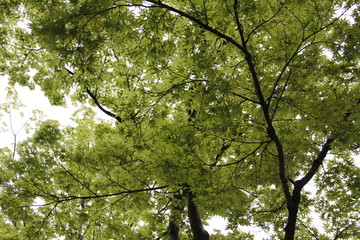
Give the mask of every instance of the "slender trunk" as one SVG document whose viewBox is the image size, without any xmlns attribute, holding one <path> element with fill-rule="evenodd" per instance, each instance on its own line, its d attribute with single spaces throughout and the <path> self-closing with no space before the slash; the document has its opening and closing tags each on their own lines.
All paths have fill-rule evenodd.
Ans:
<svg viewBox="0 0 360 240">
<path fill-rule="evenodd" d="M 285 230 L 285 240 L 294 240 L 295 238 L 296 223 L 297 221 L 299 207 L 301 199 L 301 191 L 303 186 L 302 186 L 300 181 L 298 181 L 294 183 L 294 188 L 292 196 L 292 202 L 287 204 L 289 205 L 287 207 L 288 211 L 288 215 L 287 224 L 284 230 Z"/>
<path fill-rule="evenodd" d="M 179 223 L 181 219 L 181 213 L 183 212 L 184 208 L 184 201 L 183 197 L 185 197 L 181 194 L 175 194 L 174 199 L 172 204 L 173 206 L 171 209 L 171 213 L 169 221 L 168 230 L 168 240 L 180 240 L 179 233 Z"/>
<path fill-rule="evenodd" d="M 198 211 L 196 204 L 194 202 L 195 195 L 189 190 L 188 191 L 188 215 L 190 223 L 194 238 L 194 240 L 209 240 L 209 236 L 208 232 L 204 229 L 199 212 Z"/>
<path fill-rule="evenodd" d="M 180 240 L 179 235 L 179 228 L 175 221 L 174 221 L 170 219 L 168 227 L 168 240 Z"/>
<path fill-rule="evenodd" d="M 295 234 L 296 225 L 297 219 L 298 209 L 298 205 L 297 205 L 290 207 L 288 205 L 288 215 L 287 224 L 285 228 L 285 240 L 294 240 Z"/>
</svg>

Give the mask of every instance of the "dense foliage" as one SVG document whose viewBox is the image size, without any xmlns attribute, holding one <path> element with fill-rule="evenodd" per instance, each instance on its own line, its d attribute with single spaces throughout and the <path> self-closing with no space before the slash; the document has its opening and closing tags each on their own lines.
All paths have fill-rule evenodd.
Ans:
<svg viewBox="0 0 360 240">
<path fill-rule="evenodd" d="M 269 239 L 356 239 L 359 235 L 359 170 L 351 156 L 358 153 L 360 139 L 359 38 L 359 5 L 354 1 L 310 0 L 265 0 L 165 0 L 127 0 L 33 0 L 11 1 L 1 0 L 1 72 L 9 76 L 9 84 L 40 88 L 54 105 L 64 105 L 67 96 L 80 103 L 90 103 L 102 112 L 105 120 L 97 120 L 92 109 L 84 106 L 75 116 L 76 126 L 63 126 L 55 120 L 40 121 L 33 135 L 16 146 L 16 153 L 3 148 L 1 158 L 1 239 L 180 239 L 208 239 L 209 235 L 203 227 L 205 221 L 216 215 L 227 218 L 229 231 L 227 236 L 219 232 L 211 239 L 252 239 L 251 235 L 242 231 L 242 226 L 257 226 L 269 231 Z M 322 229 L 315 229 L 311 223 L 314 212 L 319 215 L 324 225 Z M 304 189 L 311 182 L 313 187 Z M 30 78 L 30 72 L 37 72 Z"/>
</svg>

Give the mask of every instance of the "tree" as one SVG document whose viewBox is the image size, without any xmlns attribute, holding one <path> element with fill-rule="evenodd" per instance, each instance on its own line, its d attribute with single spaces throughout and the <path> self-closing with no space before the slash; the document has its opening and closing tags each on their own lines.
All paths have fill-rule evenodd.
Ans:
<svg viewBox="0 0 360 240">
<path fill-rule="evenodd" d="M 21 233 L 30 231 L 35 223 L 41 221 L 35 237 L 49 238 L 57 235 L 72 239 L 108 238 L 123 239 L 161 238 L 167 236 L 171 239 L 193 235 L 194 239 L 209 239 L 203 227 L 203 220 L 214 215 L 227 217 L 232 236 L 246 236 L 238 231 L 240 225 L 253 224 L 264 227 L 272 222 L 273 238 L 296 239 L 350 239 L 357 235 L 359 186 L 356 176 L 359 170 L 350 156 L 358 153 L 359 127 L 358 45 L 359 41 L 358 8 L 356 1 L 220 1 L 204 0 L 174 1 L 55 1 L 23 1 L 20 5 L 7 6 L 17 13 L 21 12 L 30 23 L 31 30 L 6 26 L 9 39 L 4 70 L 10 77 L 10 83 L 33 87 L 38 84 L 53 104 L 61 105 L 68 94 L 81 103 L 89 101 L 112 119 L 112 123 L 94 120 L 94 114 L 88 109 L 79 112 L 76 128 L 62 127 L 52 120 L 40 123 L 38 130 L 18 148 L 18 160 L 4 153 L 2 205 L 3 213 L 13 224 L 3 222 L 4 230 L 12 228 Z M 310 227 L 311 211 L 318 212 L 325 222 L 326 235 Z M 312 179 L 318 192 L 313 196 L 304 189 Z M 44 203 L 36 210 L 27 207 L 40 200 Z M 28 77 L 30 68 L 37 71 L 33 78 Z M 186 212 L 190 224 L 184 224 Z M 163 222 L 165 218 L 169 223 L 167 228 Z"/>
</svg>

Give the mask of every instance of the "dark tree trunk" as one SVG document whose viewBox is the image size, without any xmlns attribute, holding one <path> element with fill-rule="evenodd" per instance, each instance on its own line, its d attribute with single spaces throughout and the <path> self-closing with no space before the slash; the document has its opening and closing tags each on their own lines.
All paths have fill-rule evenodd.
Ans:
<svg viewBox="0 0 360 240">
<path fill-rule="evenodd" d="M 194 238 L 194 240 L 209 240 L 209 236 L 208 232 L 204 229 L 198 210 L 196 205 L 194 202 L 195 195 L 190 191 L 192 190 L 188 190 L 188 215 L 190 223 Z"/>
<path fill-rule="evenodd" d="M 285 240 L 293 240 L 295 239 L 295 235 L 296 225 L 299 207 L 300 202 L 301 198 L 301 191 L 303 187 L 302 182 L 298 181 L 297 180 L 294 184 L 294 188 L 292 196 L 292 202 L 287 204 L 289 205 L 287 207 L 288 211 L 288 215 L 287 224 L 284 230 L 285 230 Z"/>
<path fill-rule="evenodd" d="M 297 220 L 298 208 L 298 204 L 297 206 L 293 206 L 289 207 L 288 205 L 288 215 L 287 224 L 285 228 L 285 240 L 294 240 L 295 234 L 296 224 Z"/>
<path fill-rule="evenodd" d="M 169 223 L 168 230 L 168 240 L 180 240 L 179 235 L 179 228 L 176 223 L 175 221 L 172 221 L 171 218 Z"/>
<path fill-rule="evenodd" d="M 184 198 L 183 194 L 175 194 L 173 204 L 172 202 L 173 206 L 171 209 L 171 213 L 168 228 L 168 240 L 180 240 L 179 233 L 179 226 L 178 226 L 181 219 L 180 218 L 182 211 L 183 213 L 184 207 Z"/>
<path fill-rule="evenodd" d="M 304 186 L 311 180 L 318 170 L 330 149 L 331 149 L 331 145 L 335 140 L 331 138 L 326 140 L 317 158 L 313 162 L 311 167 L 303 178 L 294 182 L 292 181 L 294 188 L 291 196 L 287 189 L 284 194 L 287 198 L 287 202 L 288 214 L 287 224 L 285 228 L 285 240 L 294 240 L 295 238 L 296 223 L 301 199 L 301 192 Z M 283 187 L 284 185 L 288 190 L 287 183 L 283 183 Z M 284 168 L 281 175 L 284 176 Z"/>
</svg>

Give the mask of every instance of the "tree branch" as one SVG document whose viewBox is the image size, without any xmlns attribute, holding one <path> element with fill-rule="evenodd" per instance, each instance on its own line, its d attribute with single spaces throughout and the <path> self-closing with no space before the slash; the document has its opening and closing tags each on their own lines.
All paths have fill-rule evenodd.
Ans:
<svg viewBox="0 0 360 240">
<path fill-rule="evenodd" d="M 319 240 L 319 239 L 316 233 L 315 233 L 308 227 L 307 227 L 303 221 L 302 222 L 300 218 L 299 220 L 300 224 L 315 238 L 313 239 Z"/>
<path fill-rule="evenodd" d="M 245 58 L 252 78 L 255 91 L 258 98 L 258 101 L 261 107 L 267 127 L 267 133 L 269 138 L 274 142 L 276 146 L 279 165 L 279 172 L 280 178 L 285 196 L 287 200 L 288 204 L 292 205 L 293 203 L 292 198 L 288 184 L 286 176 L 285 158 L 282 144 L 277 134 L 273 125 L 272 120 L 269 113 L 269 106 L 265 100 L 262 89 L 261 88 L 259 79 L 255 67 L 255 63 L 253 62 L 253 58 L 250 52 L 248 51 L 244 37 L 244 36 L 241 37 L 243 46 L 242 47 L 243 53 L 245 54 Z M 243 35 L 243 32 L 240 33 Z"/>
<path fill-rule="evenodd" d="M 244 99 L 245 100 L 252 102 L 256 104 L 259 104 L 259 102 L 257 102 L 257 101 L 246 97 L 242 95 L 238 94 L 234 92 L 231 93 L 236 96 Z"/>
<path fill-rule="evenodd" d="M 261 148 L 264 143 L 265 145 L 265 142 L 263 142 L 258 145 L 260 146 L 258 146 L 252 151 L 242 158 L 234 162 L 229 163 L 225 164 L 217 165 L 217 162 L 215 162 L 211 164 L 204 164 L 211 167 L 222 167 L 238 164 L 240 162 L 245 160 L 250 156 L 254 154 Z"/>
<path fill-rule="evenodd" d="M 295 50 L 288 60 L 286 62 L 278 76 L 273 87 L 272 94 L 271 92 L 270 96 L 267 101 L 267 104 L 270 105 L 271 100 L 275 93 L 277 86 L 286 70 L 289 66 L 290 64 L 298 54 L 300 52 L 304 49 L 308 47 L 309 46 L 304 46 L 302 49 L 303 44 L 308 40 L 313 37 L 320 32 L 326 29 L 332 25 L 346 13 L 349 9 L 346 9 L 337 17 L 329 23 L 326 25 L 321 27 L 307 36 L 305 37 L 304 35 L 303 37 Z"/>
<path fill-rule="evenodd" d="M 57 205 L 61 202 L 56 202 L 58 203 L 55 203 L 53 207 L 48 213 L 43 220 L 39 228 L 36 232 L 33 238 L 32 238 L 33 240 L 37 239 L 37 237 L 39 234 L 46 221 L 50 216 L 52 212 L 56 209 Z"/>
<path fill-rule="evenodd" d="M 281 4 L 281 6 L 276 13 L 274 13 L 271 17 L 266 20 L 262 22 L 251 31 L 248 35 L 246 40 L 244 41 L 247 42 L 248 42 L 250 38 L 250 36 L 256 32 L 257 30 L 258 29 L 264 25 L 269 22 L 278 15 L 284 6 L 284 4 Z"/>
<path fill-rule="evenodd" d="M 238 4 L 238 0 L 234 0 L 233 6 L 235 22 L 236 22 L 238 33 L 239 31 L 239 36 L 240 36 L 243 43 L 243 44 L 247 42 L 244 38 L 244 33 L 243 35 L 244 31 L 243 26 L 241 25 L 238 12 L 238 7 L 237 9 Z"/>
<path fill-rule="evenodd" d="M 100 110 L 109 116 L 116 119 L 118 122 L 123 123 L 124 121 L 121 117 L 103 108 L 101 104 L 99 102 L 96 96 L 87 88 L 86 90 L 89 95 L 93 100 L 94 102 Z"/>
<path fill-rule="evenodd" d="M 95 94 L 93 94 L 87 87 L 86 91 L 90 97 L 91 97 L 98 108 L 107 115 L 111 117 L 116 119 L 118 122 L 123 123 L 124 121 L 121 117 L 103 108 L 101 104 L 99 103 L 98 99 Z M 71 75 L 74 76 L 75 74 L 75 73 L 64 66 L 63 66 L 66 71 Z M 111 9 L 113 9 L 112 7 Z"/>
<path fill-rule="evenodd" d="M 94 192 L 87 186 L 73 175 L 69 170 L 64 167 L 66 166 L 64 166 L 58 161 L 57 160 L 58 164 L 62 167 L 60 168 L 63 168 L 66 173 L 70 175 L 73 179 L 79 183 L 80 183 L 80 185 L 87 189 L 87 190 L 95 196 L 99 196 Z"/>
<path fill-rule="evenodd" d="M 168 234 L 168 240 L 180 240 L 179 233 L 179 224 L 181 221 L 181 215 L 183 211 L 185 206 L 184 197 L 184 193 L 175 193 L 174 197 L 172 200 L 172 207 L 170 210 L 170 215 L 168 229 L 167 236 Z"/>
<path fill-rule="evenodd" d="M 285 201 L 277 208 L 272 210 L 267 210 L 253 211 L 251 212 L 260 213 L 275 213 L 281 210 L 287 202 Z"/>
<path fill-rule="evenodd" d="M 115 193 L 101 195 L 81 196 L 57 196 L 51 195 L 51 197 L 56 198 L 58 198 L 52 201 L 52 202 L 41 205 L 29 205 L 32 206 L 43 206 L 50 205 L 56 203 L 60 203 L 68 201 L 70 201 L 78 199 L 86 200 L 87 199 L 96 199 L 110 197 L 119 196 L 119 195 L 136 193 L 152 191 L 154 191 L 167 188 L 168 186 L 169 185 L 164 185 L 166 186 L 153 187 L 142 189 L 131 190 L 127 190 Z M 45 195 L 41 197 L 47 197 Z"/>
<path fill-rule="evenodd" d="M 109 197 L 118 196 L 118 195 L 135 193 L 153 191 L 163 189 L 168 187 L 168 185 L 164 185 L 166 186 L 155 187 L 142 189 L 130 190 L 126 190 L 121 192 L 109 194 L 92 196 L 69 196 L 69 198 L 64 200 L 67 201 L 65 200 L 83 199 L 91 199 Z"/>
<path fill-rule="evenodd" d="M 308 172 L 302 179 L 295 181 L 295 184 L 299 184 L 300 189 L 301 188 L 305 186 L 312 178 L 315 174 L 325 158 L 327 154 L 331 148 L 331 144 L 335 141 L 333 140 L 335 139 L 331 138 L 327 140 L 326 141 L 322 147 L 322 149 L 319 154 L 317 158 L 314 160 L 310 169 Z"/>
<path fill-rule="evenodd" d="M 159 7 L 163 8 L 175 13 L 179 14 L 179 15 L 184 17 L 195 23 L 200 27 L 214 34 L 232 44 L 236 47 L 242 51 L 244 51 L 244 48 L 235 40 L 231 37 L 219 31 L 205 23 L 198 19 L 180 10 L 163 3 L 161 1 L 151 0 L 147 0 L 145 1 L 154 4 Z"/>
<path fill-rule="evenodd" d="M 360 219 L 360 218 L 357 218 L 356 221 L 351 224 L 347 226 L 337 234 L 335 235 L 334 240 L 336 240 L 340 238 L 342 234 L 350 228 L 355 225 L 355 223 L 359 221 Z"/>
</svg>

